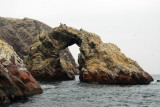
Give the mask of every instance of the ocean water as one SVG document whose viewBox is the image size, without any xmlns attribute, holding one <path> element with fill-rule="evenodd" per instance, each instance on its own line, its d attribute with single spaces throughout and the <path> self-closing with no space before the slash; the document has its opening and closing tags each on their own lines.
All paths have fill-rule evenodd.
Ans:
<svg viewBox="0 0 160 107">
<path fill-rule="evenodd" d="M 79 78 L 77 75 L 75 80 L 71 81 L 56 82 L 44 83 L 40 83 L 40 84 L 44 91 L 42 94 L 35 95 L 30 97 L 25 101 L 14 103 L 9 105 L 9 107 L 118 107 L 160 107 L 160 82 L 156 82 L 156 80 L 160 79 L 160 75 L 151 75 L 154 77 L 155 81 L 148 85 L 106 85 L 79 83 Z"/>
</svg>

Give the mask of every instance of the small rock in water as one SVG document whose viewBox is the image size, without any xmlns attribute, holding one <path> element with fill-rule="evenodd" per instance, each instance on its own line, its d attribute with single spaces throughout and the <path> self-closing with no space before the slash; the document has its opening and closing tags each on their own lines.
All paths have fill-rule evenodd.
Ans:
<svg viewBox="0 0 160 107">
<path fill-rule="evenodd" d="M 157 82 L 160 82 L 160 80 L 157 80 Z"/>
</svg>

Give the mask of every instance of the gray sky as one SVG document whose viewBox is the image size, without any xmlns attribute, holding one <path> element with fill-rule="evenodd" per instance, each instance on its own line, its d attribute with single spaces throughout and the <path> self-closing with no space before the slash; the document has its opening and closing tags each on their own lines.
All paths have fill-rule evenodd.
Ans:
<svg viewBox="0 0 160 107">
<path fill-rule="evenodd" d="M 5 17 L 9 17 L 22 18 L 26 17 L 39 20 L 53 27 L 59 26 L 60 23 L 63 23 L 78 29 L 82 28 L 90 32 L 96 33 L 101 37 L 103 42 L 107 42 L 115 43 L 121 50 L 127 56 L 138 62 L 143 69 L 149 73 L 154 74 L 160 74 L 160 15 L 160 0 L 0 0 L 0 16 Z M 78 47 L 74 45 L 69 48 L 73 54 L 73 56 L 77 58 L 79 52 Z"/>
</svg>

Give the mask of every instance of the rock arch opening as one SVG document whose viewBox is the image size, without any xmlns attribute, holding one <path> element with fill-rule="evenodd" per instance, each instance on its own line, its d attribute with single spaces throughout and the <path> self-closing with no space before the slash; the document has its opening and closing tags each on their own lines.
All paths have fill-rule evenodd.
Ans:
<svg viewBox="0 0 160 107">
<path fill-rule="evenodd" d="M 78 66 L 79 68 L 78 60 L 78 56 L 80 53 L 79 47 L 75 44 L 73 45 L 68 47 L 70 52 L 72 56 L 73 57 L 70 57 L 72 61 L 76 62 L 72 64 L 74 65 L 72 66 L 76 67 L 77 71 L 76 69 L 75 74 L 78 75 L 79 73 Z M 75 59 L 72 59 L 73 58 Z"/>
<path fill-rule="evenodd" d="M 78 64 L 78 55 L 80 54 L 79 47 L 75 44 L 73 45 L 68 47 L 71 53 L 74 58 L 76 63 Z"/>
</svg>

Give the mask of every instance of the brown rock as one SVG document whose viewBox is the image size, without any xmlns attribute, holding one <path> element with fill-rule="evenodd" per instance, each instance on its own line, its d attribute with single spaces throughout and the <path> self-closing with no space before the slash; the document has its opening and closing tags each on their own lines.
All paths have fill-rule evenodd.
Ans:
<svg viewBox="0 0 160 107">
<path fill-rule="evenodd" d="M 134 61 L 124 55 L 116 45 L 109 43 L 103 43 L 98 35 L 82 30 L 78 30 L 67 26 L 62 24 L 59 27 L 53 28 L 51 32 L 47 34 L 48 33 L 43 33 L 39 36 L 39 40 L 41 40 L 41 42 L 35 42 L 31 48 L 31 52 L 27 60 L 26 61 L 28 65 L 28 68 L 31 69 L 31 72 L 37 71 L 40 75 L 41 73 L 39 72 L 45 70 L 43 69 L 48 69 L 47 73 L 49 71 L 59 72 L 65 70 L 61 65 L 60 51 L 76 43 L 80 48 L 80 53 L 78 59 L 80 74 L 80 80 L 83 82 L 95 82 L 109 84 L 147 84 L 154 80 L 153 79 L 148 73 L 147 73 Z"/>
<path fill-rule="evenodd" d="M 7 103 L 13 100 L 14 100 L 28 96 L 35 94 L 43 93 L 42 92 L 42 90 L 38 83 L 27 70 L 23 68 L 23 69 L 16 65 L 10 61 L 11 62 L 7 65 L 2 63 L 0 63 L 0 98 L 3 98 L 0 101 L 0 103 Z"/>
<path fill-rule="evenodd" d="M 80 77 L 81 81 L 88 82 L 94 82 L 112 84 L 149 84 L 152 80 L 153 82 L 153 78 L 147 73 L 134 61 L 129 58 L 128 58 L 123 54 L 121 53 L 119 48 L 115 45 L 110 43 L 106 44 L 102 44 L 100 48 L 98 47 L 94 48 L 96 49 L 99 48 L 98 56 L 93 56 L 95 57 L 88 59 L 90 60 L 85 60 L 82 56 L 82 59 L 79 59 L 85 62 L 85 64 L 82 68 L 82 71 Z M 89 78 L 87 77 L 90 76 Z"/>
<path fill-rule="evenodd" d="M 0 98 L 0 103 L 8 103 L 12 100 L 16 100 L 17 99 L 22 98 L 29 95 L 29 91 L 28 89 L 23 82 L 16 77 L 11 75 L 11 74 L 7 72 L 9 71 L 2 69 L 0 69 L 0 96 L 1 100 Z M 12 99 L 12 96 L 14 96 L 14 99 Z M 0 64 L 1 68 L 3 65 Z"/>
<path fill-rule="evenodd" d="M 8 72 L 12 75 L 16 76 L 18 78 L 23 82 L 30 92 L 30 94 L 35 94 L 42 93 L 42 90 L 40 86 L 36 80 L 34 79 L 30 73 L 31 72 L 28 72 L 26 68 L 21 68 L 15 65 L 9 65 L 5 68 L 7 68 Z"/>
<path fill-rule="evenodd" d="M 42 89 L 41 88 L 37 82 L 32 76 L 26 69 L 27 68 L 22 68 L 23 66 L 23 60 L 20 58 L 19 57 L 11 46 L 4 42 L 0 40 L 0 103 L 7 103 L 13 100 L 16 100 L 20 98 L 20 99 L 27 96 L 35 94 L 42 93 Z"/>
</svg>

